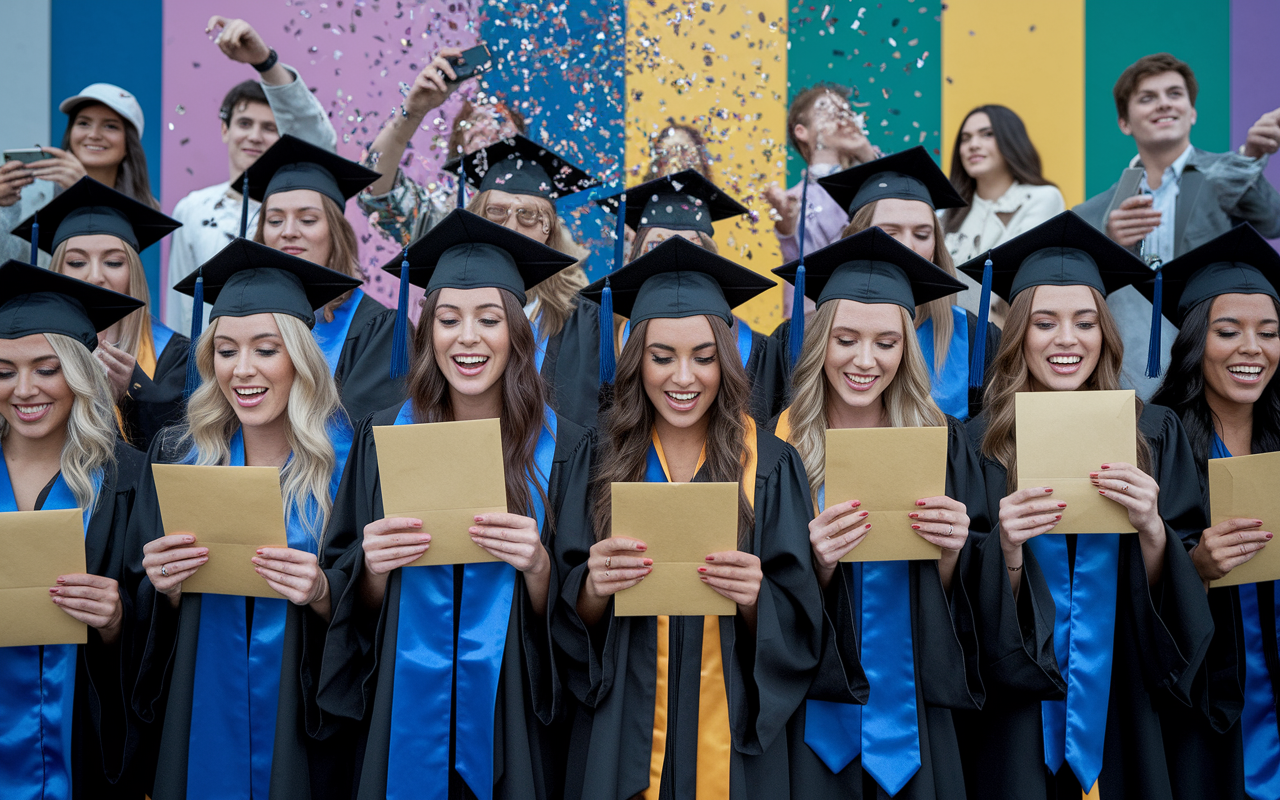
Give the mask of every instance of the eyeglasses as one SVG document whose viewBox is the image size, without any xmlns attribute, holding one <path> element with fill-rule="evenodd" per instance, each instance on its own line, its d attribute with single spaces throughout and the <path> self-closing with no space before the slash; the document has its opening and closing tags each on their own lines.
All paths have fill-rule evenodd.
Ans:
<svg viewBox="0 0 1280 800">
<path fill-rule="evenodd" d="M 543 212 L 539 210 L 522 207 L 513 210 L 504 206 L 488 205 L 485 209 L 484 214 L 487 219 L 498 224 L 504 224 L 514 212 L 518 226 L 531 230 L 540 226 L 545 234 L 550 232 L 550 224 Z"/>
</svg>

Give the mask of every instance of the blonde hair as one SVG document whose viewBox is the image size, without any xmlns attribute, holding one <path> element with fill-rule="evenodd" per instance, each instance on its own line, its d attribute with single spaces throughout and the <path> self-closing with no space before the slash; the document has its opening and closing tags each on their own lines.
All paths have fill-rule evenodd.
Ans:
<svg viewBox="0 0 1280 800">
<path fill-rule="evenodd" d="M 539 332 L 548 339 L 559 333 L 576 307 L 579 292 L 589 283 L 581 263 L 590 253 L 574 241 L 571 233 L 558 216 L 554 203 L 543 198 L 532 198 L 539 202 L 549 219 L 547 245 L 560 252 L 578 259 L 576 263 L 562 270 L 528 290 L 526 294 L 529 301 L 534 302 L 539 322 Z M 467 210 L 484 217 L 490 189 L 477 194 L 466 206 Z"/>
<path fill-rule="evenodd" d="M 337 456 L 328 432 L 329 420 L 342 411 L 337 388 L 323 355 L 306 325 L 291 315 L 273 313 L 285 350 L 296 371 L 287 404 L 286 435 L 293 455 L 281 472 L 281 486 L 286 516 L 294 506 L 303 512 L 301 523 L 320 549 L 323 545 L 323 532 L 332 508 L 329 487 Z M 238 417 L 219 386 L 214 369 L 215 348 L 214 342 L 219 320 L 214 319 L 196 343 L 196 359 L 202 383 L 188 401 L 186 421 L 179 443 L 195 449 L 197 465 L 226 465 L 230 457 L 230 440 L 239 427 Z M 306 513 L 308 500 L 314 501 L 318 512 L 314 520 Z"/>
<path fill-rule="evenodd" d="M 951 310 L 953 296 L 949 295 L 917 306 L 914 325 L 917 329 L 928 320 L 933 319 L 934 371 L 940 371 L 945 364 L 954 328 L 954 320 Z M 936 214 L 931 214 L 934 228 L 934 251 L 930 261 L 953 277 L 958 275 L 953 260 L 945 245 L 945 232 L 941 221 Z M 879 202 L 873 201 L 859 209 L 842 232 L 840 238 L 846 238 L 870 228 Z M 966 353 L 962 357 L 968 358 L 970 354 Z"/>
<path fill-rule="evenodd" d="M 826 404 L 836 396 L 826 377 L 825 366 L 830 336 L 839 302 L 832 299 L 818 307 L 806 328 L 800 357 L 792 377 L 792 400 L 788 414 L 790 429 L 788 440 L 800 454 L 809 480 L 812 499 L 816 507 L 819 490 L 825 482 L 825 433 L 829 426 Z M 902 360 L 894 377 L 881 395 L 890 427 L 926 427 L 947 425 L 946 418 L 930 394 L 930 376 L 907 309 L 900 308 L 904 333 Z"/>
<path fill-rule="evenodd" d="M 345 217 L 343 208 L 331 198 L 321 194 L 321 204 L 329 233 L 330 249 L 328 261 L 324 266 L 345 275 L 363 281 L 365 277 L 359 265 L 358 244 L 353 228 Z M 343 293 L 323 307 L 319 316 L 326 322 L 333 322 L 334 312 L 349 299 L 354 290 Z M 264 209 L 258 213 L 253 241 L 265 244 L 265 219 L 267 215 Z"/>
<path fill-rule="evenodd" d="M 125 254 L 129 273 L 129 282 L 128 293 L 131 297 L 143 301 L 145 305 L 125 317 L 119 324 L 122 335 L 115 345 L 136 358 L 144 336 L 149 336 L 150 322 L 149 318 L 150 306 L 149 291 L 145 271 L 138 254 L 130 245 L 120 240 L 121 248 Z M 67 274 L 65 268 L 65 256 L 73 237 L 58 244 L 53 253 L 49 269 L 60 274 Z"/>
<path fill-rule="evenodd" d="M 115 408 L 105 371 L 82 342 L 62 334 L 46 333 L 45 337 L 59 360 L 62 374 L 74 397 L 67 423 L 67 434 L 60 456 L 60 471 L 80 507 L 84 509 L 94 509 L 99 498 L 95 480 L 115 463 Z M 9 424 L 0 417 L 0 440 L 8 436 Z"/>
</svg>

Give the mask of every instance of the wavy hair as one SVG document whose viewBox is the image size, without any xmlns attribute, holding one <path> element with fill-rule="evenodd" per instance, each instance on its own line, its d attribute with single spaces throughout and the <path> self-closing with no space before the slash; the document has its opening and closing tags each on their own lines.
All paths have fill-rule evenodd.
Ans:
<svg viewBox="0 0 1280 800">
<path fill-rule="evenodd" d="M 615 482 L 638 482 L 644 480 L 648 451 L 657 414 L 645 390 L 642 373 L 648 324 L 647 320 L 635 324 L 618 360 L 613 404 L 603 415 L 601 423 L 601 456 L 591 482 L 590 496 L 594 499 L 592 518 L 597 540 L 608 538 L 611 532 L 611 484 Z M 743 481 L 756 479 L 754 475 L 744 475 L 749 456 L 745 444 L 749 380 L 737 356 L 736 345 L 730 327 L 718 317 L 707 316 L 713 333 L 720 372 L 720 386 L 714 401 L 706 413 L 709 417 L 703 470 L 710 482 L 731 482 L 739 485 L 738 508 L 738 546 L 749 549 L 754 528 L 754 511 L 742 488 Z"/>
<path fill-rule="evenodd" d="M 1014 181 L 1026 185 L 1056 185 L 1043 177 L 1041 158 L 1029 135 L 1021 118 L 1012 110 L 1002 105 L 991 104 L 976 107 L 968 113 L 957 130 L 952 149 L 950 181 L 965 202 L 964 206 L 948 209 L 942 213 L 946 232 L 957 232 L 970 212 L 977 182 L 966 170 L 961 155 L 961 137 L 964 126 L 974 114 L 982 113 L 988 116 L 997 147 Z"/>
<path fill-rule="evenodd" d="M 115 184 L 112 188 L 159 211 L 161 205 L 151 192 L 146 155 L 137 130 L 134 125 L 117 112 L 105 105 L 92 100 L 88 100 L 73 107 L 68 113 L 68 122 L 62 138 L 61 149 L 71 153 L 70 143 L 72 130 L 79 111 L 90 105 L 101 105 L 116 114 L 121 120 L 125 134 L 125 156 L 117 168 Z"/>
<path fill-rule="evenodd" d="M 323 266 L 353 278 L 364 281 L 365 277 L 359 265 L 358 243 L 354 230 L 345 216 L 342 208 L 331 198 L 321 195 L 321 203 L 329 233 L 330 247 L 328 262 Z M 342 294 L 325 305 L 320 312 L 325 322 L 332 322 L 335 310 L 348 300 L 354 290 Z M 265 244 L 265 213 L 261 209 L 257 216 L 257 221 L 253 241 Z"/>
<path fill-rule="evenodd" d="M 546 389 L 536 367 L 534 339 L 531 326 L 526 323 L 523 309 L 515 295 L 505 289 L 498 289 L 509 333 L 510 355 L 501 378 L 502 390 L 501 434 L 507 504 L 511 513 L 534 517 L 533 498 L 529 490 L 530 483 L 537 487 L 550 520 L 549 503 L 535 472 L 535 452 L 544 419 Z M 408 395 L 413 404 L 414 420 L 421 423 L 454 421 L 448 381 L 436 361 L 434 342 L 434 314 L 442 290 L 436 289 L 424 298 L 421 317 L 413 337 L 413 358 L 408 381 Z"/>
<path fill-rule="evenodd" d="M 336 414 L 343 414 L 337 388 L 323 355 L 311 332 L 301 320 L 286 314 L 272 313 L 295 373 L 286 408 L 286 437 L 293 454 L 281 471 L 281 486 L 286 517 L 294 507 L 305 512 L 311 499 L 318 511 L 314 519 L 304 512 L 301 522 L 320 550 L 323 546 L 323 533 L 332 509 L 329 486 L 336 463 L 336 454 L 327 427 Z M 195 463 L 202 465 L 227 465 L 230 458 L 230 440 L 240 425 L 235 411 L 224 395 L 215 375 L 215 341 L 218 319 L 214 319 L 197 342 L 195 349 L 201 384 L 189 399 L 185 425 L 180 431 L 179 451 L 195 455 Z"/>
<path fill-rule="evenodd" d="M 121 248 L 125 254 L 129 275 L 128 293 L 131 297 L 143 301 L 145 305 L 126 316 L 120 323 L 121 337 L 116 345 L 136 358 L 144 337 L 149 335 L 150 323 L 149 317 L 150 307 L 149 291 L 145 271 L 138 255 L 131 246 L 121 240 Z M 54 250 L 50 265 L 51 270 L 60 274 L 67 274 L 65 266 L 66 253 L 72 240 L 68 239 L 59 244 Z M 160 354 L 155 352 L 157 360 Z"/>
<path fill-rule="evenodd" d="M 817 507 L 818 491 L 825 482 L 825 434 L 829 426 L 827 407 L 830 401 L 840 402 L 826 377 L 825 368 L 830 336 L 836 317 L 838 301 L 828 301 L 817 308 L 806 328 L 800 358 L 792 375 L 792 399 L 788 415 L 790 430 L 788 440 L 800 453 L 808 477 L 813 503 Z M 930 395 L 931 385 L 928 368 L 913 329 L 913 321 L 905 308 L 900 310 L 904 333 L 902 359 L 894 378 L 883 391 L 882 398 L 890 427 L 933 427 L 946 425 L 946 417 Z"/>
</svg>

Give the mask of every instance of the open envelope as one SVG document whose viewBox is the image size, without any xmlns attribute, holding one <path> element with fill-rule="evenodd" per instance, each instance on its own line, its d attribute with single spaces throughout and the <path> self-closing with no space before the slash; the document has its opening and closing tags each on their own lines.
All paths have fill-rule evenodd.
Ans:
<svg viewBox="0 0 1280 800">
<path fill-rule="evenodd" d="M 733 483 L 612 483 L 612 536 L 639 539 L 648 546 L 643 556 L 653 559 L 652 572 L 636 585 L 616 594 L 614 612 L 618 616 L 731 616 L 737 613 L 736 603 L 714 591 L 700 580 L 698 568 L 706 565 L 705 557 L 712 553 L 737 550 L 738 485 Z"/>
<path fill-rule="evenodd" d="M 1263 520 L 1262 530 L 1273 532 L 1280 530 L 1280 452 L 1208 460 L 1211 506 L 1211 526 L 1227 520 L 1241 518 Z M 1268 544 L 1249 561 L 1236 567 L 1223 578 L 1212 582 L 1211 587 L 1239 585 L 1280 579 L 1280 546 Z"/>
<path fill-rule="evenodd" d="M 60 575 L 86 573 L 86 563 L 83 518 L 81 509 L 0 513 L 0 551 L 5 555 L 0 561 L 0 647 L 65 644 L 82 644 L 87 642 L 87 626 L 73 618 L 52 602 L 49 591 Z"/>
<path fill-rule="evenodd" d="M 1052 533 L 1135 533 L 1123 506 L 1100 495 L 1088 476 L 1107 462 L 1124 462 L 1137 465 L 1136 395 L 1130 390 L 1110 391 L 1020 392 L 1015 396 L 1018 489 L 1045 486 L 1053 489 L 1052 499 L 1068 504 Z"/>
<path fill-rule="evenodd" d="M 945 494 L 948 434 L 946 427 L 905 428 L 828 429 L 826 433 L 826 467 L 825 498 L 828 504 L 860 500 L 860 509 L 870 512 L 865 521 L 873 526 L 861 543 L 841 560 L 848 562 L 866 562 L 940 559 L 941 549 L 927 541 L 911 528 L 910 513 L 917 511 L 916 500 Z"/>
<path fill-rule="evenodd" d="M 165 534 L 186 532 L 195 535 L 198 545 L 209 549 L 208 561 L 183 583 L 183 592 L 281 598 L 255 570 L 252 559 L 260 547 L 288 547 L 278 467 L 199 466 L 176 464 L 154 464 L 153 471 Z"/>
<path fill-rule="evenodd" d="M 408 566 L 447 565 L 499 561 L 470 539 L 468 532 L 477 514 L 508 511 L 499 419 L 373 427 L 385 517 L 413 517 L 423 521 L 423 531 L 432 536 L 427 553 Z"/>
</svg>

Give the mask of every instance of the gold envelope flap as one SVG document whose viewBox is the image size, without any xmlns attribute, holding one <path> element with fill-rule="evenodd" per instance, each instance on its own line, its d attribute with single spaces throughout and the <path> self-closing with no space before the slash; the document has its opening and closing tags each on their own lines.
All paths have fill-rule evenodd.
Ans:
<svg viewBox="0 0 1280 800">
<path fill-rule="evenodd" d="M 82 509 L 0 513 L 0 550 L 4 555 L 0 565 L 0 647 L 66 644 L 82 644 L 87 642 L 87 626 L 73 618 L 52 602 L 49 591 L 60 575 L 83 573 L 87 572 Z"/>
<path fill-rule="evenodd" d="M 1208 471 L 1210 488 L 1211 526 L 1227 520 L 1241 518 L 1263 520 L 1263 530 L 1275 532 L 1280 529 L 1280 452 L 1208 460 Z M 1211 583 L 1212 587 L 1239 585 L 1280 579 L 1280 548 L 1268 544 L 1249 561 L 1233 569 L 1223 578 Z"/>
<path fill-rule="evenodd" d="M 178 464 L 153 464 L 153 472 L 165 534 L 188 533 L 195 535 L 198 545 L 209 548 L 208 561 L 183 583 L 183 592 L 281 598 L 255 570 L 251 560 L 259 547 L 288 547 L 278 467 L 202 466 Z"/>
<path fill-rule="evenodd" d="M 499 560 L 474 543 L 467 532 L 477 514 L 507 511 L 507 504 L 500 421 L 495 419 L 373 427 L 385 517 L 409 517 L 423 520 L 423 531 L 432 535 L 427 553 L 408 566 L 420 566 L 490 562 Z"/>
<path fill-rule="evenodd" d="M 643 556 L 653 558 L 653 571 L 636 585 L 616 594 L 614 613 L 619 616 L 651 616 L 664 615 L 719 616 L 736 614 L 736 604 L 700 581 L 697 568 L 706 565 L 705 557 L 711 553 L 737 550 L 738 483 L 612 483 L 612 536 L 638 539 L 648 546 Z"/>
<path fill-rule="evenodd" d="M 1053 533 L 1131 533 L 1135 531 L 1121 505 L 1098 494 L 1088 477 L 1105 463 L 1118 462 L 1137 463 L 1136 401 L 1132 390 L 1109 391 L 1037 392 L 1019 392 L 1015 397 L 1018 489 L 1045 486 L 1054 489 L 1053 498 L 1066 503 L 1061 522 L 1054 528 Z"/>
</svg>

